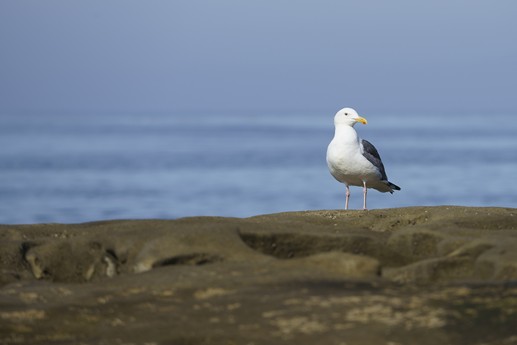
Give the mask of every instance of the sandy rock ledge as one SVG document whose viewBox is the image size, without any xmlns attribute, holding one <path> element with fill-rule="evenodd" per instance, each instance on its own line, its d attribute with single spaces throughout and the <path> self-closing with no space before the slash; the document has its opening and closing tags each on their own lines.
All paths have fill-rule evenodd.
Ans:
<svg viewBox="0 0 517 345">
<path fill-rule="evenodd" d="M 0 344 L 296 344 L 517 344 L 517 209 L 452 207 L 442 206 L 363 211 L 318 211 L 283 213 L 246 218 L 195 217 L 168 221 L 162 220 L 111 221 L 79 224 L 0 225 Z"/>
</svg>

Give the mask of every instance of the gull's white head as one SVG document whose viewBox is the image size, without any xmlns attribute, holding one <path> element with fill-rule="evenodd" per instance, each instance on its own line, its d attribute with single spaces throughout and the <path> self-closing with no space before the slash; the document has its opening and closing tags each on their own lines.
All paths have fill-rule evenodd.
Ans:
<svg viewBox="0 0 517 345">
<path fill-rule="evenodd" d="M 363 124 L 367 124 L 367 120 L 364 118 L 358 115 L 358 114 L 354 109 L 350 108 L 343 108 L 337 112 L 334 118 L 334 122 L 336 126 L 341 125 L 347 125 L 352 127 L 358 122 L 362 123 Z"/>
</svg>

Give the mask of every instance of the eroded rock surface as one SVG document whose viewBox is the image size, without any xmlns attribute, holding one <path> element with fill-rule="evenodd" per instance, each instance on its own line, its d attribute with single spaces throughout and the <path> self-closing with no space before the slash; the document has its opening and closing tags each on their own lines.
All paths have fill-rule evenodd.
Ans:
<svg viewBox="0 0 517 345">
<path fill-rule="evenodd" d="M 71 343 L 94 344 L 394 344 L 517 344 L 517 210 L 500 208 L 417 207 L 374 211 L 314 211 L 265 215 L 245 219 L 204 217 L 173 220 L 112 221 L 70 225 L 48 224 L 0 227 L 0 344 L 53 344 Z"/>
</svg>

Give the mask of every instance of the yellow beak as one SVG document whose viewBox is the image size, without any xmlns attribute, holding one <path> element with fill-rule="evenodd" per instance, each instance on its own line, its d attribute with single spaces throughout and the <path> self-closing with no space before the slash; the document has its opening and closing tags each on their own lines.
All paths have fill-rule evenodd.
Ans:
<svg viewBox="0 0 517 345">
<path fill-rule="evenodd" d="M 354 120 L 357 122 L 359 122 L 365 125 L 367 124 L 367 120 L 365 118 L 361 117 L 358 117 Z"/>
</svg>

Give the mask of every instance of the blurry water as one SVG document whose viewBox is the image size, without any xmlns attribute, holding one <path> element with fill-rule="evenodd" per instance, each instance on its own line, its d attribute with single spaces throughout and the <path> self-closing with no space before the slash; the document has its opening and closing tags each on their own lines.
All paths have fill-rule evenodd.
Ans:
<svg viewBox="0 0 517 345">
<path fill-rule="evenodd" d="M 0 119 L 0 223 L 75 222 L 120 218 L 173 218 L 198 215 L 247 216 L 280 211 L 342 208 L 344 204 L 344 186 L 336 182 L 328 172 L 325 160 L 326 148 L 333 135 L 333 114 L 175 114 L 71 114 L 1 114 Z M 517 207 L 517 187 L 514 180 L 517 175 L 517 117 L 513 114 L 488 115 L 470 114 L 455 115 L 419 114 L 407 115 L 363 114 L 370 121 L 367 126 L 355 125 L 360 135 L 374 143 L 379 150 L 391 181 L 402 187 L 402 191 L 391 195 L 370 191 L 369 208 L 448 204 Z M 352 208 L 361 208 L 362 193 L 360 188 L 352 188 Z"/>
</svg>

